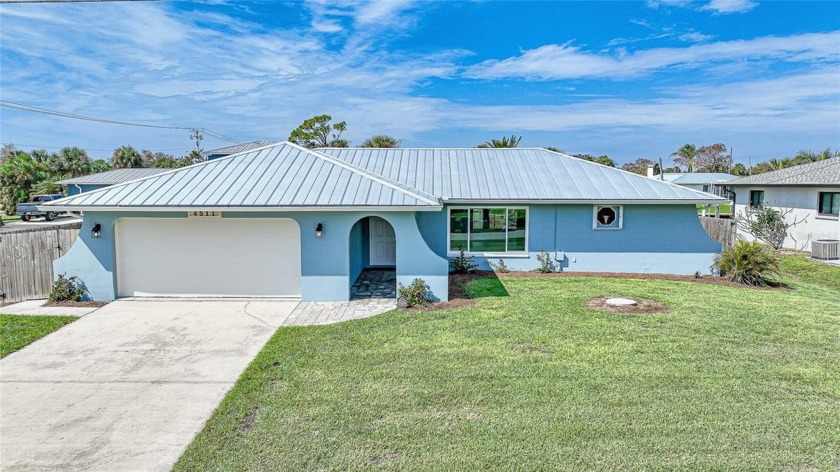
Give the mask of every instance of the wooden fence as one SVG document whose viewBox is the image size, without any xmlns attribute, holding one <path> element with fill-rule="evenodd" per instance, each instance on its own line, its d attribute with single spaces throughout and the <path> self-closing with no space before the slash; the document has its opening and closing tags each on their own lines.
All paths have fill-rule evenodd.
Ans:
<svg viewBox="0 0 840 472">
<path fill-rule="evenodd" d="M 75 241 L 80 231 L 81 221 L 62 225 L 17 225 L 13 228 L 3 228 L 0 232 L 0 302 L 14 302 L 32 299 L 40 299 L 49 297 L 53 282 L 53 261 L 66 253 Z"/>
<path fill-rule="evenodd" d="M 722 244 L 724 250 L 728 249 L 735 243 L 737 231 L 735 219 L 729 218 L 720 218 L 699 216 L 700 220 L 703 227 L 709 236 Z"/>
</svg>

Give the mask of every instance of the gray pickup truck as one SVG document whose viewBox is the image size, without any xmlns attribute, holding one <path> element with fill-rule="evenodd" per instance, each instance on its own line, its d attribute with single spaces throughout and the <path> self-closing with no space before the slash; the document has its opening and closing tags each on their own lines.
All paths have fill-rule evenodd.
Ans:
<svg viewBox="0 0 840 472">
<path fill-rule="evenodd" d="M 36 208 L 39 204 L 59 199 L 65 196 L 62 194 L 47 194 L 45 195 L 35 195 L 29 202 L 17 204 L 15 214 L 20 216 L 23 221 L 28 222 L 33 217 L 43 216 L 48 221 L 52 221 L 56 216 L 65 212 L 62 212 L 40 211 Z"/>
</svg>

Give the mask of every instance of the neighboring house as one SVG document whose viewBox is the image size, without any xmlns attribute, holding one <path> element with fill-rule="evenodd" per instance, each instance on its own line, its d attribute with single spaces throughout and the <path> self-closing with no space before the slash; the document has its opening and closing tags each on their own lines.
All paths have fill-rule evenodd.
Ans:
<svg viewBox="0 0 840 472">
<path fill-rule="evenodd" d="M 62 185 L 67 186 L 67 195 L 73 195 L 110 186 L 158 174 L 172 169 L 150 168 L 122 168 L 79 177 L 61 180 L 55 183 Z"/>
<path fill-rule="evenodd" d="M 201 153 L 205 156 L 206 160 L 211 160 L 227 156 L 244 152 L 274 144 L 276 144 L 276 141 L 261 140 L 237 144 L 207 151 Z"/>
<path fill-rule="evenodd" d="M 688 188 L 712 194 L 723 197 L 727 197 L 725 183 L 739 178 L 737 176 L 725 173 L 712 173 L 696 172 L 694 173 L 666 173 L 662 176 L 665 181 Z M 651 177 L 655 179 L 660 178 L 659 174 Z"/>
<path fill-rule="evenodd" d="M 728 183 L 728 187 L 735 193 L 736 215 L 742 215 L 747 207 L 768 206 L 776 208 L 792 210 L 789 219 L 806 220 L 790 229 L 790 234 L 783 245 L 788 248 L 803 250 L 810 250 L 811 242 L 822 239 L 840 239 L 840 222 L 838 218 L 840 214 L 840 156 L 828 159 L 742 178 Z"/>
<path fill-rule="evenodd" d="M 566 271 L 639 272 L 686 274 L 708 271 L 721 246 L 705 233 L 696 214 L 696 205 L 724 202 L 718 197 L 542 149 L 308 149 L 286 142 L 170 171 L 133 182 L 72 196 L 42 207 L 86 212 L 81 235 L 67 254 L 54 263 L 56 274 L 78 275 L 95 299 L 151 295 L 190 296 L 281 296 L 313 301 L 349 300 L 351 285 L 366 267 L 394 268 L 397 281 L 406 286 L 416 278 L 424 279 L 435 299 L 448 300 L 449 262 L 462 248 L 484 268 L 501 258 L 513 271 L 538 268 L 537 253 L 545 251 Z"/>
</svg>

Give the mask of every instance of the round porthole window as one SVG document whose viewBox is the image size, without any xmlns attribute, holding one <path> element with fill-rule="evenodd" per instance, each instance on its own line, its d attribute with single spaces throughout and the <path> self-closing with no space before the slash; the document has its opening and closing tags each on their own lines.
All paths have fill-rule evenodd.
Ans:
<svg viewBox="0 0 840 472">
<path fill-rule="evenodd" d="M 601 207 L 597 212 L 597 220 L 599 225 L 604 226 L 611 226 L 615 222 L 617 217 L 615 209 L 612 207 Z"/>
</svg>

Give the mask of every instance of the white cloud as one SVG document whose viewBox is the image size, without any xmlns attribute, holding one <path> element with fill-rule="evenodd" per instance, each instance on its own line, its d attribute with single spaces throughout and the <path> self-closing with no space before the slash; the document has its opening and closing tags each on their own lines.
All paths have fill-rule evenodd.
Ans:
<svg viewBox="0 0 840 472">
<path fill-rule="evenodd" d="M 471 67 L 465 72 L 465 77 L 485 79 L 508 78 L 524 78 L 536 80 L 551 80 L 592 77 L 623 79 L 641 76 L 659 70 L 678 67 L 688 69 L 700 68 L 711 63 L 735 62 L 751 60 L 806 62 L 837 61 L 840 57 L 840 49 L 836 48 L 840 40 L 840 31 L 827 33 L 810 33 L 784 37 L 770 36 L 747 40 L 722 41 L 679 48 L 656 48 L 641 50 L 625 55 L 617 54 L 589 52 L 568 43 L 547 45 L 524 51 L 518 56 L 500 60 L 488 60 Z"/>
<path fill-rule="evenodd" d="M 548 80 L 585 77 L 633 77 L 671 68 L 753 67 L 784 61 L 802 61 L 808 65 L 779 78 L 747 80 L 759 74 L 740 75 L 723 85 L 704 84 L 696 75 L 686 75 L 685 86 L 656 89 L 645 100 L 619 93 L 609 96 L 577 83 L 551 83 L 552 93 L 567 96 L 568 103 L 557 105 L 501 105 L 462 98 L 444 99 L 423 88 L 430 80 L 456 78 L 479 88 L 484 82 L 458 77 L 472 53 L 463 50 L 395 51 L 385 48 L 376 33 L 379 25 L 358 18 L 391 18 L 413 13 L 409 4 L 389 13 L 372 4 L 366 13 L 353 3 L 330 2 L 316 5 L 322 18 L 342 28 L 332 32 L 267 24 L 252 28 L 217 28 L 224 17 L 180 14 L 167 3 L 118 3 L 90 5 L 3 6 L 1 82 L 3 99 L 81 114 L 169 125 L 205 127 L 239 139 L 282 139 L 305 118 L 325 112 L 348 122 L 347 137 L 355 144 L 374 134 L 386 133 L 405 139 L 405 145 L 473 145 L 493 136 L 512 133 L 523 134 L 528 145 L 554 144 L 566 149 L 602 150 L 620 159 L 648 155 L 665 141 L 721 141 L 747 149 L 736 137 L 759 134 L 750 145 L 755 157 L 771 147 L 780 156 L 784 147 L 840 145 L 819 140 L 838 136 L 840 89 L 837 82 L 840 33 L 809 34 L 640 50 L 621 56 L 617 51 L 593 52 L 568 44 L 544 46 L 503 61 L 482 62 L 466 69 L 468 77 L 522 77 Z M 0 124 L 0 141 L 49 145 L 78 145 L 92 149 L 112 149 L 124 143 L 152 149 L 191 148 L 187 133 L 107 126 L 3 109 Z M 177 33 L 138 33 L 129 26 L 153 20 Z M 227 144 L 208 137 L 205 148 Z M 67 18 L 86 28 L 67 28 Z M 523 90 L 510 83 L 511 94 Z M 6 21 L 12 13 L 21 21 Z"/>
<path fill-rule="evenodd" d="M 710 2 L 701 8 L 701 10 L 710 11 L 720 14 L 743 13 L 751 10 L 759 4 L 751 0 L 711 0 Z"/>
<path fill-rule="evenodd" d="M 685 42 L 705 42 L 710 40 L 714 38 L 714 36 L 701 33 L 694 31 L 688 32 L 678 35 L 678 39 Z"/>
</svg>

